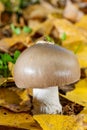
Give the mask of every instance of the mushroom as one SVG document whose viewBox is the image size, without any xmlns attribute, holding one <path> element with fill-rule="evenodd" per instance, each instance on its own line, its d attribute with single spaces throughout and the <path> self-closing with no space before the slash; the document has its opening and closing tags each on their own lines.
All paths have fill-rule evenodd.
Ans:
<svg viewBox="0 0 87 130">
<path fill-rule="evenodd" d="M 49 44 L 49 42 L 43 41 L 43 43 L 39 41 L 38 40 L 38 44 L 36 44 L 28 48 L 22 52 L 18 59 L 17 59 L 16 63 L 14 67 L 14 78 L 16 85 L 20 88 L 33 88 L 33 106 L 34 106 L 33 110 L 33 114 L 40 114 L 44 113 L 53 114 L 61 113 L 62 111 L 62 107 L 59 100 L 58 86 L 60 87 L 71 84 L 79 80 L 80 76 L 80 69 L 78 61 L 76 57 L 72 52 L 57 45 L 53 44 Z"/>
</svg>

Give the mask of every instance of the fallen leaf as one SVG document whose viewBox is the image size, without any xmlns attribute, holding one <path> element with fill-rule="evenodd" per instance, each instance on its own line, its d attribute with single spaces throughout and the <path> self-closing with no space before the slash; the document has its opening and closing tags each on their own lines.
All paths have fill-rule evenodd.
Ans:
<svg viewBox="0 0 87 130">
<path fill-rule="evenodd" d="M 86 130 L 87 128 L 87 115 L 83 116 L 85 115 L 71 116 L 57 115 L 35 115 L 34 118 L 40 125 L 43 129 L 44 130 Z M 84 123 L 85 121 L 85 125 Z"/>
<path fill-rule="evenodd" d="M 10 38 L 2 38 L 4 39 L 0 41 L 0 48 L 4 50 L 4 49 L 8 51 L 9 49 L 10 48 L 16 44 L 17 43 L 21 43 L 19 44 L 23 43 L 25 47 L 26 46 L 27 47 L 31 45 L 32 44 L 32 40 L 31 40 L 30 36 L 23 33 L 19 34 L 21 35 L 15 35 L 15 34 Z M 3 44 L 4 42 L 4 46 Z"/>
<path fill-rule="evenodd" d="M 12 62 L 8 62 L 8 67 L 12 76 L 14 75 L 14 64 Z"/>
<path fill-rule="evenodd" d="M 78 50 L 77 55 L 80 65 L 81 68 L 86 68 L 87 66 L 87 45 L 83 45 L 85 46 L 81 46 L 79 52 Z"/>
<path fill-rule="evenodd" d="M 85 15 L 79 20 L 80 21 L 75 24 L 76 26 L 81 28 L 87 30 L 87 15 Z"/>
<path fill-rule="evenodd" d="M 75 85 L 75 89 L 72 91 L 66 93 L 65 97 L 70 100 L 83 106 L 86 106 L 87 108 L 87 79 L 86 78 L 81 80 Z"/>
<path fill-rule="evenodd" d="M 87 107 L 83 107 L 85 108 L 79 113 L 82 114 L 87 114 Z"/>
<path fill-rule="evenodd" d="M 7 81 L 7 78 L 2 78 L 4 77 L 0 78 L 0 86 Z"/>
<path fill-rule="evenodd" d="M 14 88 L 10 87 L 12 88 L 0 88 L 0 106 L 4 107 L 14 112 L 24 112 L 22 111 L 27 112 L 25 111 L 29 112 L 31 107 L 31 103 L 27 93 L 26 90 L 22 90 L 17 88 L 12 87 Z"/>
<path fill-rule="evenodd" d="M 63 19 L 54 19 L 54 22 L 53 20 L 55 28 L 57 29 L 60 35 L 60 38 L 62 34 L 65 33 L 66 33 L 66 40 L 65 40 L 61 43 L 63 43 L 63 46 L 65 46 L 69 44 L 73 45 L 73 43 L 84 42 L 82 43 L 87 43 L 87 30 L 86 32 L 84 31 L 82 31 L 77 27 L 73 24 L 67 20 Z M 82 33 L 84 32 L 84 34 Z"/>
<path fill-rule="evenodd" d="M 35 35 L 38 34 L 42 35 L 40 36 L 40 37 L 36 37 L 36 40 L 38 40 L 38 38 L 42 38 L 41 37 L 42 36 L 49 35 L 53 27 L 53 22 L 49 19 L 44 22 L 40 24 L 35 28 L 33 30 L 31 34 L 29 35 L 33 38 L 31 39 L 35 39 Z"/>
<path fill-rule="evenodd" d="M 17 113 L 19 114 L 15 113 L 14 113 L 5 109 L 1 108 L 0 109 L 0 125 L 6 126 L 10 126 L 19 128 L 23 128 L 27 130 L 27 129 L 30 130 L 42 130 L 40 126 L 39 127 L 38 123 L 36 123 L 32 117 L 32 116 L 27 113 Z"/>
<path fill-rule="evenodd" d="M 86 68 L 87 67 L 87 45 L 79 42 L 78 43 L 73 43 L 73 45 L 71 44 L 64 47 L 74 52 L 76 55 L 78 59 L 80 65 L 80 68 Z M 75 53 L 76 52 L 76 53 Z"/>
<path fill-rule="evenodd" d="M 8 53 L 9 51 L 8 52 L 9 44 L 10 43 L 6 43 L 4 40 L 0 40 L 0 50 L 1 52 L 5 52 Z"/>
</svg>

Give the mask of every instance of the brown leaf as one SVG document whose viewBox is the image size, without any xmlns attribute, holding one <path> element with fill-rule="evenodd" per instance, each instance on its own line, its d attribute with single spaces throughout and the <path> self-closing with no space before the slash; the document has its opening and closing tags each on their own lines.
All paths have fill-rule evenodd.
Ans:
<svg viewBox="0 0 87 130">
<path fill-rule="evenodd" d="M 12 111 L 17 112 L 19 112 L 26 111 L 24 112 L 28 111 L 29 113 L 31 105 L 30 100 L 28 96 L 26 91 L 25 90 L 21 90 L 17 88 L 0 88 L 0 106 L 2 106 Z"/>
</svg>

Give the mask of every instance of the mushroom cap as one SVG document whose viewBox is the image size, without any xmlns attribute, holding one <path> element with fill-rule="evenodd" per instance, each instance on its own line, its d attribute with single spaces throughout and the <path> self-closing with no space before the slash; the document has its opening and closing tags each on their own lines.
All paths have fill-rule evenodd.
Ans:
<svg viewBox="0 0 87 130">
<path fill-rule="evenodd" d="M 41 44 L 39 43 L 30 47 L 25 50 L 21 54 L 17 60 L 15 65 L 14 68 L 14 78 L 16 85 L 20 88 L 30 88 L 28 87 L 35 88 L 44 88 L 54 86 L 61 86 L 68 85 L 75 82 L 79 80 L 80 76 L 80 69 L 78 61 L 76 56 L 70 51 L 57 45 L 49 44 L 45 43 Z"/>
</svg>

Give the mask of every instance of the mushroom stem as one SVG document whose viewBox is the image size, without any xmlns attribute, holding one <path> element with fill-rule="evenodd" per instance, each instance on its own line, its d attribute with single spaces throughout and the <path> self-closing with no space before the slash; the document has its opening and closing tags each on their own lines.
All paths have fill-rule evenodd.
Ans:
<svg viewBox="0 0 87 130">
<path fill-rule="evenodd" d="M 33 114 L 55 114 L 63 112 L 62 111 L 62 107 L 60 103 L 59 98 L 58 87 L 56 86 L 54 87 L 50 87 L 42 89 L 36 89 L 38 88 L 33 89 L 33 103 L 34 109 L 33 110 Z"/>
</svg>

